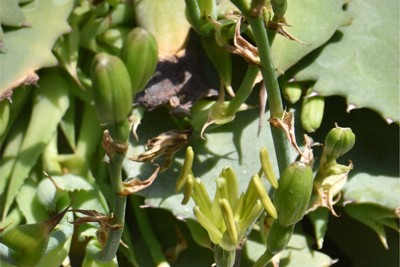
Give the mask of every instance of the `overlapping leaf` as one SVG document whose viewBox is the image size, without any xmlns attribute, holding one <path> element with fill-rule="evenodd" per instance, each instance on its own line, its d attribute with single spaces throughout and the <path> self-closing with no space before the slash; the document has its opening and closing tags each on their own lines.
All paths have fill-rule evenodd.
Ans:
<svg viewBox="0 0 400 267">
<path fill-rule="evenodd" d="M 296 74 L 296 80 L 317 80 L 314 88 L 320 95 L 340 95 L 346 97 L 349 104 L 354 105 L 358 108 L 367 107 L 375 110 L 387 119 L 399 121 L 399 48 L 399 1 L 393 0 L 383 2 L 372 0 L 356 0 L 349 3 L 347 13 L 352 17 L 351 25 L 342 27 L 331 42 L 315 54 L 316 58 L 313 62 Z"/>
<path fill-rule="evenodd" d="M 72 0 L 67 0 L 63 1 L 59 0 L 55 1 L 49 0 L 37 0 L 26 5 L 22 8 L 26 23 L 31 27 L 21 28 L 16 30 L 5 32 L 3 39 L 3 53 L 0 53 L 0 66 L 1 70 L 0 81 L 0 97 L 4 95 L 7 91 L 12 89 L 23 83 L 30 83 L 35 82 L 38 78 L 35 71 L 43 67 L 47 67 L 56 65 L 57 61 L 51 50 L 57 38 L 62 34 L 68 31 L 69 27 L 66 21 L 71 10 L 73 2 Z M 13 1 L 1 1 L 4 2 L 15 2 Z"/>
<path fill-rule="evenodd" d="M 339 26 L 344 23 L 345 18 L 345 14 L 342 8 L 343 1 L 332 0 L 326 1 L 315 1 L 311 0 L 297 1 L 289 1 L 287 12 L 285 18 L 290 27 L 285 27 L 286 30 L 305 44 L 298 43 L 278 34 L 272 46 L 272 57 L 276 68 L 281 71 L 285 71 L 296 63 L 306 55 L 320 46 L 329 40 Z"/>
</svg>

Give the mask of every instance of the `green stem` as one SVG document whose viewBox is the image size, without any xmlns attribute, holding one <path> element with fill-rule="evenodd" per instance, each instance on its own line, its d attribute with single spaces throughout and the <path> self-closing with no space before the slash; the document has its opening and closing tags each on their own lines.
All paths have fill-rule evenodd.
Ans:
<svg viewBox="0 0 400 267">
<path fill-rule="evenodd" d="M 111 182 L 112 187 L 114 196 L 113 199 L 113 224 L 122 226 L 119 230 L 110 230 L 105 247 L 96 256 L 99 261 L 108 262 L 112 260 L 115 256 L 117 252 L 120 242 L 123 231 L 125 216 L 126 200 L 126 196 L 122 196 L 118 194 L 123 188 L 122 183 L 122 179 L 121 175 L 122 169 L 122 164 L 126 154 L 114 153 L 110 160 L 109 170 Z"/>
<path fill-rule="evenodd" d="M 235 262 L 236 254 L 236 250 L 230 251 L 226 251 L 221 247 L 217 245 L 214 248 L 214 257 L 216 265 L 216 266 L 221 267 L 230 267 L 234 266 Z"/>
<path fill-rule="evenodd" d="M 271 254 L 267 249 L 264 254 L 254 263 L 252 267 L 263 267 L 267 265 L 272 259 L 272 257 L 275 255 Z"/>
<path fill-rule="evenodd" d="M 248 0 L 231 0 L 232 3 L 238 7 L 240 11 L 244 14 L 248 14 L 251 8 L 251 6 Z"/>
<path fill-rule="evenodd" d="M 129 197 L 132 207 L 134 211 L 139 230 L 149 251 L 156 266 L 169 266 L 169 265 L 165 257 L 161 247 L 154 233 L 152 228 L 148 217 L 145 211 L 140 207 L 141 203 L 138 196 L 133 195 Z"/>
<path fill-rule="evenodd" d="M 270 47 L 266 30 L 263 21 L 262 16 L 255 17 L 246 16 L 246 19 L 249 23 L 254 33 L 254 37 L 258 48 L 261 64 L 260 68 L 267 91 L 268 97 L 268 102 L 271 114 L 271 117 L 281 118 L 284 113 L 280 90 L 275 70 L 270 51 Z M 275 151 L 280 172 L 282 172 L 286 166 L 290 164 L 289 145 L 286 139 L 284 132 L 271 126 L 271 131 L 275 147 Z"/>
<path fill-rule="evenodd" d="M 240 107 L 247 99 L 251 93 L 253 88 L 254 82 L 257 76 L 259 70 L 257 66 L 253 65 L 249 65 L 243 81 L 234 97 L 230 100 L 227 110 L 227 115 L 233 115 L 238 111 Z"/>
</svg>

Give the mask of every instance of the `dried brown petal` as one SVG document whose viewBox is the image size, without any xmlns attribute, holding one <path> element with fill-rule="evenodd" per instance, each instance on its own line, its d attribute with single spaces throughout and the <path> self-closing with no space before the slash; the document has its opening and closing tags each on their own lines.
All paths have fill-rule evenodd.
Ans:
<svg viewBox="0 0 400 267">
<path fill-rule="evenodd" d="M 124 187 L 120 193 L 120 195 L 124 196 L 132 194 L 144 189 L 150 186 L 153 182 L 157 176 L 160 170 L 160 165 L 159 167 L 158 164 L 156 169 L 150 177 L 144 181 L 139 180 L 141 179 L 135 178 L 126 182 L 122 182 Z"/>
<path fill-rule="evenodd" d="M 171 165 L 172 159 L 176 152 L 180 150 L 184 146 L 188 143 L 189 138 L 192 132 L 192 128 L 187 130 L 173 130 L 166 132 L 162 133 L 158 136 L 148 140 L 145 146 L 146 151 L 140 154 L 129 157 L 130 160 L 140 162 L 152 162 L 164 154 L 165 160 L 161 168 L 162 171 L 166 169 Z"/>
<path fill-rule="evenodd" d="M 244 58 L 247 62 L 251 64 L 260 65 L 260 60 L 257 47 L 254 46 L 241 36 L 240 32 L 241 20 L 243 18 L 239 18 L 236 25 L 235 32 L 234 41 L 234 46 L 228 45 L 230 44 L 225 44 L 225 48 L 232 53 L 236 54 Z"/>
<path fill-rule="evenodd" d="M 271 124 L 273 126 L 276 128 L 281 129 L 283 130 L 288 140 L 291 145 L 298 153 L 300 155 L 305 159 L 312 160 L 312 158 L 308 158 L 307 154 L 306 154 L 302 152 L 297 144 L 295 135 L 294 120 L 293 113 L 284 111 L 283 117 L 281 118 L 276 118 L 272 117 L 268 120 Z"/>
</svg>

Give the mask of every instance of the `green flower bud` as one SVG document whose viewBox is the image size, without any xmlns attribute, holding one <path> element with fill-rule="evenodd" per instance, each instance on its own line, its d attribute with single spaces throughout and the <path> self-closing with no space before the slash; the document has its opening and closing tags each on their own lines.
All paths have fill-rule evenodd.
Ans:
<svg viewBox="0 0 400 267">
<path fill-rule="evenodd" d="M 126 120 L 132 106 L 132 95 L 129 74 L 123 62 L 118 57 L 103 53 L 98 53 L 95 57 L 92 63 L 91 74 L 93 85 L 93 94 L 98 120 L 103 124 L 112 124 Z"/>
<path fill-rule="evenodd" d="M 189 146 L 186 150 L 185 158 L 181 172 L 179 177 L 176 183 L 175 190 L 177 192 L 181 191 L 187 180 L 188 174 L 189 176 L 192 172 L 192 168 L 194 156 L 194 154 L 193 150 L 191 146 Z"/>
<path fill-rule="evenodd" d="M 276 219 L 277 217 L 277 213 L 276 209 L 271 200 L 264 186 L 261 181 L 260 177 L 258 175 L 254 175 L 252 178 L 252 181 L 254 184 L 260 199 L 263 205 L 269 216 Z"/>
<path fill-rule="evenodd" d="M 355 143 L 355 136 L 351 129 L 352 128 L 343 128 L 337 126 L 331 130 L 327 135 L 325 139 L 325 144 L 324 151 L 325 155 L 329 158 L 337 159 L 339 157 L 343 155 L 352 149 Z"/>
<path fill-rule="evenodd" d="M 301 83 L 285 83 L 282 87 L 282 92 L 283 96 L 289 103 L 294 104 L 298 101 L 300 100 L 302 93 Z"/>
<path fill-rule="evenodd" d="M 323 118 L 324 112 L 325 101 L 324 97 L 320 96 L 314 96 L 310 97 L 304 98 L 302 105 L 301 114 L 301 122 L 303 127 L 306 131 L 310 133 L 313 132 L 319 128 L 321 124 Z"/>
<path fill-rule="evenodd" d="M 219 202 L 226 228 L 226 230 L 224 234 L 224 237 L 226 234 L 228 240 L 227 241 L 229 242 L 225 242 L 227 246 L 224 247 L 225 250 L 235 250 L 237 244 L 240 240 L 239 239 L 239 232 L 238 225 L 234 218 L 233 212 L 231 207 L 229 204 L 228 200 L 224 199 L 220 199 Z"/>
<path fill-rule="evenodd" d="M 121 57 L 126 65 L 130 75 L 132 87 L 132 94 L 134 95 L 138 92 L 143 90 L 154 73 L 156 69 L 158 61 L 158 47 L 156 39 L 153 35 L 142 28 L 137 27 L 130 32 L 123 45 L 121 52 Z"/>
<path fill-rule="evenodd" d="M 300 161 L 296 161 L 290 165 L 282 172 L 278 188 L 275 192 L 274 199 L 274 204 L 277 210 L 279 223 L 284 226 L 288 226 L 296 223 L 302 219 L 310 202 L 313 186 L 313 173 L 310 166 Z"/>
<path fill-rule="evenodd" d="M 262 147 L 260 151 L 260 160 L 262 167 L 262 169 L 266 177 L 274 189 L 278 188 L 278 181 L 273 171 L 271 162 L 269 158 L 269 154 L 267 149 L 264 147 Z"/>
</svg>

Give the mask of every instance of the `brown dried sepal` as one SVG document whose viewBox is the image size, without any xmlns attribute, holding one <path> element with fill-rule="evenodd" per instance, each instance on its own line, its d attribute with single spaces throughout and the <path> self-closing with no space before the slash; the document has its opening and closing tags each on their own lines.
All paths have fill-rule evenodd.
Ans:
<svg viewBox="0 0 400 267">
<path fill-rule="evenodd" d="M 289 26 L 289 27 L 292 25 L 287 24 L 285 18 L 282 18 L 281 21 L 278 22 L 270 20 L 267 24 L 267 28 L 270 30 L 275 31 L 285 37 L 302 45 L 306 45 L 308 46 L 311 44 L 308 44 L 300 40 L 288 32 L 284 27 Z"/>
<path fill-rule="evenodd" d="M 119 194 L 123 196 L 126 196 L 135 193 L 144 189 L 150 186 L 153 182 L 157 176 L 160 170 L 160 166 L 158 164 L 156 169 L 150 177 L 144 181 L 142 181 L 138 178 L 134 178 L 125 182 L 123 182 L 123 188 L 121 192 Z"/>
<path fill-rule="evenodd" d="M 69 211 L 73 212 L 77 212 L 88 216 L 84 217 L 80 217 L 71 223 L 75 225 L 79 225 L 84 224 L 90 222 L 94 222 L 99 223 L 100 227 L 96 232 L 96 237 L 102 247 L 104 247 L 108 237 L 109 231 L 117 231 L 123 228 L 123 225 L 117 224 L 113 224 L 113 217 L 104 214 L 93 210 L 70 209 Z"/>
<path fill-rule="evenodd" d="M 302 152 L 297 144 L 295 134 L 294 122 L 294 118 L 293 113 L 284 111 L 282 118 L 278 118 L 272 117 L 268 120 L 272 126 L 276 128 L 281 129 L 283 130 L 288 140 L 292 147 L 296 150 L 298 154 L 302 156 L 304 163 L 306 160 L 310 161 L 313 159 L 311 154 L 311 158 L 310 159 L 309 151 Z"/>
<path fill-rule="evenodd" d="M 192 132 L 192 128 L 187 130 L 173 130 L 166 132 L 162 133 L 156 137 L 148 140 L 145 146 L 146 151 L 140 154 L 129 157 L 130 160 L 138 162 L 152 162 L 164 154 L 165 159 L 161 167 L 161 171 L 168 169 L 172 163 L 173 155 L 178 151 L 187 144 L 190 136 Z"/>
<path fill-rule="evenodd" d="M 125 144 L 115 143 L 111 137 L 108 130 L 105 130 L 103 134 L 102 145 L 105 150 L 108 157 L 111 158 L 114 153 L 124 154 L 127 152 L 128 148 L 128 144 Z"/>
<path fill-rule="evenodd" d="M 348 179 L 348 175 L 354 165 L 350 161 L 349 165 L 333 164 L 327 171 L 322 180 L 318 179 L 318 175 L 314 182 L 314 189 L 317 193 L 317 198 L 311 206 L 310 211 L 314 210 L 320 207 L 324 207 L 329 209 L 332 214 L 337 217 L 338 216 L 333 207 L 341 198 L 341 191 Z"/>
<path fill-rule="evenodd" d="M 241 21 L 244 17 L 240 17 L 237 21 L 234 38 L 233 40 L 234 46 L 228 45 L 230 44 L 225 44 L 225 48 L 232 53 L 236 54 L 244 58 L 245 61 L 250 64 L 254 64 L 260 66 L 260 59 L 257 47 L 254 46 L 241 36 L 240 31 Z"/>
</svg>

